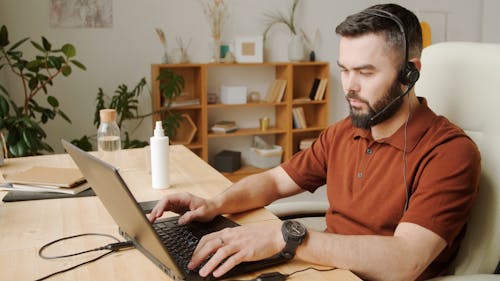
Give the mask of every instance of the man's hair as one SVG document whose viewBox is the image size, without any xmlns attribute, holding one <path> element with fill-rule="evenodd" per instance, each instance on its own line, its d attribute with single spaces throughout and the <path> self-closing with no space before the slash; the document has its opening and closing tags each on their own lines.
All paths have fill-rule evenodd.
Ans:
<svg viewBox="0 0 500 281">
<path fill-rule="evenodd" d="M 398 61 L 402 62 L 404 55 L 402 52 L 403 46 L 405 40 L 397 23 L 390 19 L 365 13 L 363 11 L 349 16 L 335 28 L 336 33 L 343 37 L 357 37 L 371 33 L 378 34 L 383 34 L 386 38 L 388 47 L 392 50 L 400 50 L 396 53 L 400 55 Z M 403 25 L 408 41 L 408 58 L 416 57 L 420 58 L 422 47 L 422 30 L 418 19 L 415 14 L 403 7 L 396 4 L 380 4 L 367 8 L 366 10 L 374 9 L 383 10 L 392 14 L 400 20 Z"/>
</svg>

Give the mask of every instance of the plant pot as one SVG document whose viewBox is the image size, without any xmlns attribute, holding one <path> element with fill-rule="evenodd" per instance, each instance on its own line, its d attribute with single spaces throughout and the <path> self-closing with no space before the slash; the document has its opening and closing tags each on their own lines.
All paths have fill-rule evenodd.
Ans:
<svg viewBox="0 0 500 281">
<path fill-rule="evenodd" d="M 288 44 L 288 57 L 289 61 L 301 61 L 305 60 L 305 49 L 304 45 L 303 36 L 299 34 L 294 34 Z"/>
</svg>

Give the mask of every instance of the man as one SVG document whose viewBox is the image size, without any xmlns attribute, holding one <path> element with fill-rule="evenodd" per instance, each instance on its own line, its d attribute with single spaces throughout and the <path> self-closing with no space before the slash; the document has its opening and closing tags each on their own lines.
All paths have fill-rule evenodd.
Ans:
<svg viewBox="0 0 500 281">
<path fill-rule="evenodd" d="M 444 274 L 455 255 L 465 230 L 465 223 L 477 193 L 480 169 L 480 155 L 475 145 L 461 130 L 443 117 L 435 115 L 428 107 L 425 99 L 417 96 L 412 88 L 421 66 L 420 55 L 422 48 L 421 30 L 417 16 L 396 4 L 375 6 L 346 18 L 335 30 L 341 36 L 338 64 L 341 70 L 342 84 L 350 110 L 350 116 L 326 129 L 308 150 L 298 153 L 289 161 L 276 168 L 241 180 L 213 199 L 202 199 L 189 194 L 175 194 L 161 200 L 150 215 L 152 222 L 168 209 L 181 214 L 179 221 L 185 223 L 194 220 L 208 221 L 218 214 L 235 213 L 264 206 L 280 198 L 316 189 L 326 183 L 329 208 L 326 217 L 327 228 L 325 232 L 308 231 L 304 241 L 296 249 L 297 258 L 314 263 L 349 269 L 361 277 L 372 280 L 422 280 Z M 217 277 L 242 261 L 257 260 L 279 253 L 287 245 L 279 223 L 263 223 L 246 225 L 207 235 L 200 242 L 194 253 L 189 268 L 195 268 L 208 258 L 208 262 L 198 271 L 203 277 L 212 274 Z M 405 43 L 405 33 L 408 39 L 408 47 Z"/>
</svg>

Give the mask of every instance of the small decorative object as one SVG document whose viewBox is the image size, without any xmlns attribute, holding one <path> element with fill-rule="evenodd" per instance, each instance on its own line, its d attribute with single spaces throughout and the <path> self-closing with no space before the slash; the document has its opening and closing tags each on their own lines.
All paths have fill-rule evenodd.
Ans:
<svg viewBox="0 0 500 281">
<path fill-rule="evenodd" d="M 220 94 L 220 99 L 221 103 L 226 104 L 245 104 L 247 101 L 247 87 L 245 86 L 226 86 L 222 85 L 221 87 Z"/>
<path fill-rule="evenodd" d="M 173 144 L 190 144 L 193 140 L 197 131 L 197 127 L 191 118 L 188 114 L 182 114 L 181 117 L 182 118 L 178 127 L 175 135 L 171 140 Z"/>
<path fill-rule="evenodd" d="M 257 91 L 251 91 L 248 96 L 247 99 L 248 102 L 253 103 L 260 102 L 260 93 Z"/>
<path fill-rule="evenodd" d="M 156 34 L 157 34 L 162 45 L 164 49 L 164 54 L 162 58 L 161 62 L 166 64 L 167 63 L 169 62 L 168 58 L 167 49 L 167 44 L 166 37 L 163 31 L 159 28 L 155 28 Z"/>
<path fill-rule="evenodd" d="M 237 37 L 235 41 L 236 41 L 235 45 L 235 55 L 237 63 L 248 62 L 255 62 L 259 63 L 263 62 L 263 36 L 256 36 L 254 37 Z"/>
<path fill-rule="evenodd" d="M 211 32 L 211 36 L 213 40 L 213 53 L 212 62 L 219 63 L 220 61 L 220 50 L 221 40 L 223 28 L 225 22 L 229 16 L 227 5 L 224 0 L 208 0 L 206 1 L 200 1 L 203 6 L 203 10 L 209 24 Z"/>
<path fill-rule="evenodd" d="M 215 93 L 208 93 L 207 98 L 208 105 L 209 104 L 213 104 L 217 103 L 217 94 Z"/>
<path fill-rule="evenodd" d="M 224 59 L 229 52 L 229 45 L 225 44 L 221 44 L 223 45 L 220 45 L 220 58 L 223 59 Z"/>
<path fill-rule="evenodd" d="M 182 64 L 189 63 L 189 59 L 187 51 L 191 43 L 191 38 L 186 44 L 181 37 L 176 37 L 176 39 L 178 47 L 174 56 L 175 58 L 175 63 L 180 63 Z"/>
<path fill-rule="evenodd" d="M 264 118 L 259 118 L 259 127 L 261 131 L 266 131 L 269 127 L 270 120 L 269 117 L 262 117 Z"/>
<path fill-rule="evenodd" d="M 223 60 L 224 63 L 234 63 L 235 61 L 236 60 L 234 55 L 232 51 L 229 51 L 226 55 L 224 59 Z"/>
<path fill-rule="evenodd" d="M 304 46 L 304 42 L 301 34 L 297 32 L 297 29 L 295 25 L 295 12 L 297 7 L 299 3 L 299 0 L 293 0 L 290 16 L 286 17 L 285 15 L 280 12 L 268 13 L 264 15 L 267 17 L 267 26 L 264 32 L 263 36 L 265 40 L 270 29 L 277 24 L 282 24 L 288 27 L 292 36 L 288 46 L 289 50 L 288 52 L 290 61 L 300 61 L 304 60 L 304 53 L 305 55 Z"/>
<path fill-rule="evenodd" d="M 241 168 L 241 152 L 238 151 L 224 150 L 215 155 L 215 165 L 214 165 L 217 170 L 221 172 L 233 172 Z"/>
</svg>

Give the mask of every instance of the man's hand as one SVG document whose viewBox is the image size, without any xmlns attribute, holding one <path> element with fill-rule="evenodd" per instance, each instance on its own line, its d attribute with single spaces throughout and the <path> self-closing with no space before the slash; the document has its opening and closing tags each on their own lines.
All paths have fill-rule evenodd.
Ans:
<svg viewBox="0 0 500 281">
<path fill-rule="evenodd" d="M 277 222 L 265 222 L 245 225 L 233 228 L 227 228 L 218 232 L 208 234 L 201 239 L 194 252 L 191 261 L 187 267 L 192 270 L 208 259 L 207 263 L 200 269 L 199 274 L 204 277 L 208 276 L 212 272 L 215 277 L 220 277 L 238 264 L 244 261 L 252 261 L 264 259 L 278 253 L 286 246 L 281 231 L 281 223 Z"/>
<path fill-rule="evenodd" d="M 177 194 L 168 195 L 158 202 L 149 215 L 149 219 L 152 223 L 158 218 L 162 216 L 165 211 L 171 211 L 181 215 L 179 219 L 179 224 L 185 224 L 192 221 L 201 221 L 203 222 L 210 221 L 218 214 L 215 205 L 212 201 L 195 196 L 189 193 L 175 193 Z"/>
</svg>

